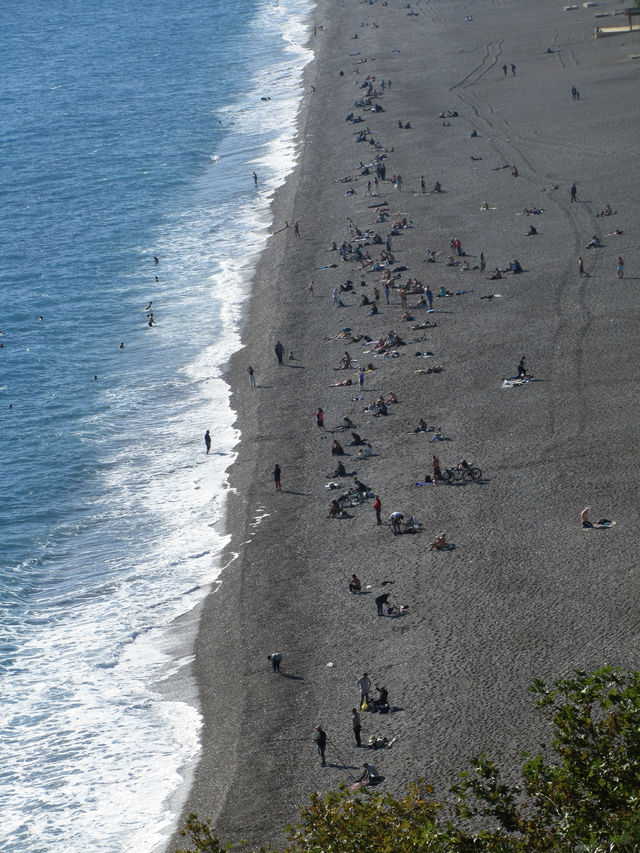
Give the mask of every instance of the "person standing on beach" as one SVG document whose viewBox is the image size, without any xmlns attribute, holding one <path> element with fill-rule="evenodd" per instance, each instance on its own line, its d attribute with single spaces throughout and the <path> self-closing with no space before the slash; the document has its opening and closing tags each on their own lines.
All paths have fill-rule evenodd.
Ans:
<svg viewBox="0 0 640 853">
<path fill-rule="evenodd" d="M 254 170 L 253 174 L 253 178 L 256 189 L 258 186 L 258 176 L 256 172 Z"/>
<path fill-rule="evenodd" d="M 432 310 L 433 300 L 434 297 L 429 285 L 428 287 L 428 284 L 425 290 L 425 297 L 427 301 L 429 306 L 428 310 Z"/>
<path fill-rule="evenodd" d="M 368 676 L 367 671 L 355 682 L 360 691 L 360 707 L 362 710 L 362 705 L 366 702 L 368 705 L 369 699 L 369 693 L 372 683 Z"/>
<path fill-rule="evenodd" d="M 284 347 L 282 343 L 278 340 L 275 345 L 274 349 L 279 365 L 283 364 Z"/>
<path fill-rule="evenodd" d="M 210 431 L 208 430 L 207 429 L 204 435 L 204 440 L 206 448 L 206 455 L 209 455 L 211 447 L 211 438 Z"/>
<path fill-rule="evenodd" d="M 575 100 L 577 99 L 578 92 L 576 87 L 573 85 L 571 90 L 572 94 L 572 99 Z"/>
<path fill-rule="evenodd" d="M 324 421 L 324 413 L 322 408 L 318 407 L 315 413 L 316 420 L 318 428 L 323 429 L 325 428 Z"/>
<path fill-rule="evenodd" d="M 624 275 L 624 261 L 620 255 L 617 260 L 617 275 L 619 279 L 622 279 Z"/>
<path fill-rule="evenodd" d="M 398 511 L 395 511 L 390 515 L 389 520 L 390 520 L 394 536 L 402 533 L 401 525 L 404 518 L 404 514 Z"/>
<path fill-rule="evenodd" d="M 271 654 L 266 657 L 271 662 L 273 671 L 276 672 L 280 672 L 280 667 L 283 657 L 281 653 L 277 652 Z"/>
<path fill-rule="evenodd" d="M 385 593 L 376 597 L 375 602 L 377 610 L 377 615 L 382 618 L 383 612 L 384 605 L 388 604 L 389 593 Z"/>
<path fill-rule="evenodd" d="M 250 365 L 247 367 L 247 371 L 249 376 L 250 388 L 255 389 L 256 388 L 256 384 L 254 368 Z"/>
<path fill-rule="evenodd" d="M 319 724 L 316 728 L 316 732 L 314 736 L 314 741 L 316 744 L 318 752 L 321 758 L 321 766 L 326 766 L 325 755 L 327 736 L 325 732 Z"/>
<path fill-rule="evenodd" d="M 296 238 L 300 238 L 299 223 L 297 220 L 294 224 L 294 233 Z"/>
<path fill-rule="evenodd" d="M 276 464 L 273 473 L 273 475 L 276 491 L 281 491 L 281 470 L 279 464 Z"/>
<path fill-rule="evenodd" d="M 439 460 L 434 454 L 432 457 L 432 463 L 434 475 L 434 480 L 437 482 L 441 480 L 442 478 L 441 465 Z"/>
<path fill-rule="evenodd" d="M 508 75 L 507 74 L 508 69 L 506 64 L 503 64 L 502 68 L 503 70 L 504 76 Z"/>
<path fill-rule="evenodd" d="M 359 386 L 362 391 L 364 388 L 365 373 L 364 368 L 360 365 L 359 372 Z"/>
<path fill-rule="evenodd" d="M 486 267 L 486 260 L 484 255 L 481 251 L 480 258 L 480 272 L 482 273 L 485 271 Z"/>
<path fill-rule="evenodd" d="M 382 524 L 381 517 L 381 510 L 382 506 L 381 501 L 378 495 L 376 495 L 373 506 L 376 514 L 377 525 L 379 526 Z"/>
<path fill-rule="evenodd" d="M 356 708 L 352 708 L 352 727 L 356 742 L 357 747 L 361 747 L 361 720 L 360 715 Z"/>
<path fill-rule="evenodd" d="M 575 183 L 574 183 L 571 188 L 570 193 L 570 199 L 571 203 L 576 203 L 577 199 L 577 188 Z"/>
<path fill-rule="evenodd" d="M 426 183 L 424 177 L 425 176 L 421 176 L 420 183 L 421 189 L 421 193 L 424 194 L 426 193 Z"/>
<path fill-rule="evenodd" d="M 511 64 L 511 68 L 512 76 L 515 76 L 516 72 L 516 68 L 515 64 Z"/>
<path fill-rule="evenodd" d="M 580 256 L 578 259 L 578 264 L 579 276 L 581 277 L 585 275 L 583 258 Z"/>
<path fill-rule="evenodd" d="M 388 306 L 390 303 L 390 288 L 388 283 L 385 283 L 383 290 L 384 290 L 385 301 Z"/>
</svg>

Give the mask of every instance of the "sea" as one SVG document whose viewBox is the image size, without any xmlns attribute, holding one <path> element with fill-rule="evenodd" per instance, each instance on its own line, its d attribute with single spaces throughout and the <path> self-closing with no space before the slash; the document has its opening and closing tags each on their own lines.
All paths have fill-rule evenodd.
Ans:
<svg viewBox="0 0 640 853">
<path fill-rule="evenodd" d="M 189 672 L 197 609 L 221 571 L 228 472 L 240 439 L 222 372 L 231 354 L 238 350 L 254 270 L 271 228 L 269 204 L 296 162 L 296 119 L 302 93 L 302 71 L 312 55 L 309 39 L 311 0 L 23 0 L 2 5 L 0 102 L 0 686 L 0 850 L 34 853 L 164 851 L 188 792 L 188 772 L 201 751 L 201 716 Z M 211 430 L 211 453 L 205 454 L 204 432 Z"/>
</svg>

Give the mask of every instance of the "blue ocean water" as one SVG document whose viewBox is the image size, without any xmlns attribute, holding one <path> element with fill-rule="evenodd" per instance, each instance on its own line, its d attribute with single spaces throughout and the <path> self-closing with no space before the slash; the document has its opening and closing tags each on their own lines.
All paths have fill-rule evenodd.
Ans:
<svg viewBox="0 0 640 853">
<path fill-rule="evenodd" d="M 303 69 L 311 54 L 306 45 L 310 0 L 249 0 L 241 5 L 222 0 L 75 2 L 27 0 L 5 5 L 2 31 L 0 265 L 0 638 L 0 849 L 25 852 L 160 850 L 176 818 L 172 804 L 183 780 L 181 768 L 199 754 L 200 717 L 190 699 L 162 689 L 189 662 L 172 632 L 172 620 L 195 607 L 219 572 L 226 475 L 238 437 L 220 369 L 239 344 L 239 326 L 250 290 L 251 271 L 268 233 L 270 199 L 295 163 L 294 133 Z M 214 440 L 211 455 L 205 456 L 203 434 L 208 427 Z M 146 323 L 149 300 L 157 326 Z"/>
</svg>

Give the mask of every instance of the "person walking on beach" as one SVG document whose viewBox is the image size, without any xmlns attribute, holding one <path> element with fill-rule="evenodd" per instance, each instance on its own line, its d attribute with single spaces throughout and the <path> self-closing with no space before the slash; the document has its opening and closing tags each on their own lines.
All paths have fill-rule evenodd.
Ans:
<svg viewBox="0 0 640 853">
<path fill-rule="evenodd" d="M 276 464 L 273 473 L 273 475 L 276 491 L 281 491 L 281 470 L 279 464 Z"/>
<path fill-rule="evenodd" d="M 315 413 L 316 420 L 318 428 L 323 429 L 325 428 L 324 421 L 324 413 L 322 408 L 318 407 Z"/>
<path fill-rule="evenodd" d="M 361 720 L 360 715 L 356 708 L 352 708 L 352 727 L 357 747 L 361 747 Z"/>
<path fill-rule="evenodd" d="M 382 506 L 381 501 L 378 495 L 376 495 L 373 506 L 376 514 L 376 519 L 378 527 L 382 524 L 381 517 L 381 510 Z"/>
<path fill-rule="evenodd" d="M 570 199 L 571 203 L 576 203 L 577 199 L 577 188 L 575 183 L 574 183 L 571 188 L 570 193 Z"/>
<path fill-rule="evenodd" d="M 256 172 L 254 170 L 253 174 L 253 178 L 256 189 L 258 186 L 258 176 Z"/>
<path fill-rule="evenodd" d="M 389 593 L 385 593 L 376 597 L 375 602 L 377 610 L 377 615 L 382 618 L 383 612 L 384 605 L 388 604 Z"/>
<path fill-rule="evenodd" d="M 204 435 L 204 440 L 206 448 L 206 455 L 209 455 L 211 447 L 211 438 L 210 431 L 207 429 Z"/>
<path fill-rule="evenodd" d="M 254 389 L 256 388 L 256 384 L 254 368 L 250 365 L 247 368 L 248 375 L 249 377 L 250 386 L 253 390 Z"/>
<path fill-rule="evenodd" d="M 282 343 L 278 340 L 275 345 L 274 349 L 279 365 L 283 364 L 284 347 Z"/>
<path fill-rule="evenodd" d="M 574 84 L 571 90 L 573 100 L 577 100 L 578 91 Z"/>
<path fill-rule="evenodd" d="M 297 220 L 294 224 L 294 233 L 296 238 L 300 238 L 299 223 Z"/>
<path fill-rule="evenodd" d="M 421 191 L 422 195 L 426 193 L 426 184 L 424 176 L 421 176 L 420 183 Z"/>
<path fill-rule="evenodd" d="M 385 301 L 388 306 L 390 303 L 390 288 L 388 283 L 385 283 L 383 290 L 384 290 Z"/>
<path fill-rule="evenodd" d="M 617 275 L 619 279 L 622 279 L 624 274 L 624 261 L 620 255 L 617 260 Z"/>
<path fill-rule="evenodd" d="M 578 259 L 578 266 L 579 276 L 581 277 L 585 275 L 584 265 L 583 258 L 580 256 Z"/>
<path fill-rule="evenodd" d="M 508 69 L 506 64 L 503 64 L 502 68 L 503 70 L 504 76 L 508 75 L 507 74 Z"/>
<path fill-rule="evenodd" d="M 314 741 L 316 744 L 318 752 L 321 758 L 321 766 L 326 767 L 325 754 L 327 739 L 326 733 L 319 724 L 318 724 L 314 737 Z"/>
<path fill-rule="evenodd" d="M 364 368 L 360 365 L 358 379 L 359 377 L 359 386 L 362 391 L 364 389 L 365 373 Z"/>
<path fill-rule="evenodd" d="M 266 657 L 271 662 L 273 671 L 276 672 L 280 672 L 280 667 L 283 657 L 281 653 L 277 652 L 271 654 Z"/>
<path fill-rule="evenodd" d="M 434 475 L 434 481 L 437 482 L 441 480 L 442 478 L 441 465 L 439 459 L 434 455 L 432 455 L 432 463 Z"/>
<path fill-rule="evenodd" d="M 480 272 L 482 273 L 485 271 L 486 267 L 486 260 L 483 252 L 481 252 L 480 257 Z"/>
<path fill-rule="evenodd" d="M 366 702 L 368 705 L 369 699 L 369 693 L 372 683 L 368 676 L 367 671 L 355 682 L 360 691 L 360 709 L 362 709 L 362 705 Z"/>
<path fill-rule="evenodd" d="M 511 68 L 512 76 L 515 76 L 516 72 L 516 68 L 515 64 L 511 64 Z"/>
</svg>

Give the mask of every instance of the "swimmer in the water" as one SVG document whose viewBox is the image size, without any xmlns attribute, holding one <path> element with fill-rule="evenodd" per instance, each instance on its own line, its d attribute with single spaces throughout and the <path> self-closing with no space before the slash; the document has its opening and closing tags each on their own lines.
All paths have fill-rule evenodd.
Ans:
<svg viewBox="0 0 640 853">
<path fill-rule="evenodd" d="M 152 301 L 151 299 L 147 305 L 144 310 L 147 311 L 148 311 L 151 309 L 152 305 Z"/>
<path fill-rule="evenodd" d="M 122 341 L 119 345 L 119 349 L 124 349 L 125 347 L 124 341 L 123 343 Z"/>
<path fill-rule="evenodd" d="M 156 256 L 154 256 L 154 263 L 157 264 L 159 263 L 159 258 Z"/>
</svg>

